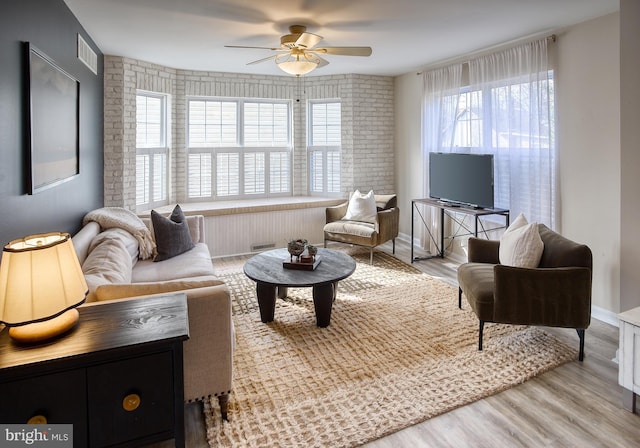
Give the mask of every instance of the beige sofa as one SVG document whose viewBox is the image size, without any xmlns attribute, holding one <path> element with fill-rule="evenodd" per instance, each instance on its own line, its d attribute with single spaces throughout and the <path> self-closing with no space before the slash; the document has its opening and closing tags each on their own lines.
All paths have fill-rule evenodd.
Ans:
<svg viewBox="0 0 640 448">
<path fill-rule="evenodd" d="M 98 306 L 105 301 L 122 300 L 144 300 L 145 296 L 177 291 L 184 292 L 187 297 L 190 338 L 184 344 L 184 395 L 186 401 L 200 400 L 210 396 L 218 397 L 223 418 L 227 418 L 228 399 L 232 386 L 232 367 L 234 344 L 234 331 L 231 313 L 231 299 L 229 290 L 225 284 L 215 276 L 208 247 L 204 242 L 204 216 L 188 216 L 187 220 L 191 236 L 195 246 L 191 250 L 164 261 L 137 260 L 138 242 L 127 232 L 121 229 L 102 229 L 97 222 L 88 222 L 72 239 L 89 287 L 87 302 L 82 306 Z M 146 218 L 145 223 L 150 227 L 150 220 Z"/>
</svg>

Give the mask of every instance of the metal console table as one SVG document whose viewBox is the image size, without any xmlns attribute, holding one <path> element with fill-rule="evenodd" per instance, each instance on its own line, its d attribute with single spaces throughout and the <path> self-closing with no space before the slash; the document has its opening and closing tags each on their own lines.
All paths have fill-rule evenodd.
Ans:
<svg viewBox="0 0 640 448">
<path fill-rule="evenodd" d="M 444 242 L 445 238 L 444 225 L 445 214 L 451 219 L 459 225 L 459 229 L 463 229 L 468 233 L 460 234 L 456 233 L 450 237 L 472 235 L 477 237 L 479 232 L 479 226 L 481 231 L 488 239 L 487 232 L 495 230 L 497 228 L 486 229 L 480 218 L 492 215 L 504 216 L 505 222 L 504 228 L 509 227 L 510 214 L 509 210 L 494 208 L 476 208 L 452 204 L 430 198 L 412 199 L 411 216 L 411 262 L 438 257 L 443 258 L 445 253 Z M 414 216 L 417 211 L 429 235 L 437 250 L 437 254 L 426 257 L 414 257 Z M 436 239 L 417 206 L 420 204 L 439 209 L 439 243 Z M 474 217 L 474 226 L 473 231 L 467 227 L 466 223 L 462 220 L 457 219 L 456 214 L 470 215 Z"/>
</svg>

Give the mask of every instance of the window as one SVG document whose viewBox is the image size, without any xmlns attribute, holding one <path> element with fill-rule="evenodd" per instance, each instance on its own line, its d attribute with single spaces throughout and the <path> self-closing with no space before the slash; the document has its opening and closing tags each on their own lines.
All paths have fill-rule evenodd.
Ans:
<svg viewBox="0 0 640 448">
<path fill-rule="evenodd" d="M 496 207 L 510 209 L 516 204 L 537 219 L 546 218 L 544 222 L 552 222 L 545 213 L 532 203 L 531 198 L 541 196 L 552 197 L 555 184 L 551 174 L 552 153 L 554 136 L 554 85 L 553 72 L 549 71 L 540 81 L 522 83 L 516 79 L 498 81 L 479 89 L 463 88 L 457 98 L 458 107 L 454 126 L 453 141 L 454 147 L 464 148 L 465 152 L 489 153 L 494 154 L 494 169 L 495 199 Z M 514 172 L 523 182 L 513 179 Z M 512 195 L 513 190 L 517 192 L 517 196 Z M 545 178 L 545 182 L 538 181 Z"/>
<path fill-rule="evenodd" d="M 513 216 L 523 213 L 529 221 L 544 223 L 551 228 L 555 228 L 557 212 L 557 159 L 555 139 L 555 87 L 553 66 L 548 57 L 547 38 L 542 38 L 466 61 L 424 72 L 423 121 L 423 160 L 428 167 L 428 153 L 432 151 L 486 153 L 494 155 L 494 175 L 495 207 L 508 208 Z M 464 68 L 468 69 L 468 82 L 462 82 Z"/>
<path fill-rule="evenodd" d="M 161 94 L 139 91 L 136 97 L 136 204 L 138 209 L 150 208 L 166 204 L 168 200 L 167 194 L 169 153 L 167 142 L 167 97 Z"/>
<path fill-rule="evenodd" d="M 277 196 L 291 193 L 291 110 L 289 101 L 217 98 L 190 98 L 188 102 L 188 198 L 193 199 L 218 199 Z"/>
<path fill-rule="evenodd" d="M 314 101 L 309 103 L 308 141 L 310 194 L 340 194 L 341 136 L 341 103 L 336 101 Z"/>
</svg>

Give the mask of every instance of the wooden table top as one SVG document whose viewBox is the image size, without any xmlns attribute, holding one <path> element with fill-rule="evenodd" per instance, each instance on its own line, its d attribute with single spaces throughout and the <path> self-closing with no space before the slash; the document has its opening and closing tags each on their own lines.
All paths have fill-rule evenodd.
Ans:
<svg viewBox="0 0 640 448">
<path fill-rule="evenodd" d="M 322 260 L 315 270 L 307 270 L 287 269 L 283 267 L 283 261 L 290 261 L 290 255 L 287 249 L 277 249 L 261 253 L 249 259 L 244 266 L 244 271 L 247 276 L 254 281 L 278 286 L 297 287 L 308 287 L 317 286 L 329 283 L 333 283 L 348 277 L 355 271 L 356 263 L 354 259 L 345 253 L 329 249 L 319 248 L 318 253 Z"/>
<path fill-rule="evenodd" d="M 7 331 L 0 332 L 0 376 L 7 370 L 15 367 L 83 356 L 94 352 L 138 345 L 168 339 L 188 339 L 189 332 L 186 297 L 184 293 L 172 293 L 138 300 L 125 300 L 79 307 L 80 319 L 75 328 L 58 338 L 35 345 L 21 345 L 10 339 Z"/>
</svg>

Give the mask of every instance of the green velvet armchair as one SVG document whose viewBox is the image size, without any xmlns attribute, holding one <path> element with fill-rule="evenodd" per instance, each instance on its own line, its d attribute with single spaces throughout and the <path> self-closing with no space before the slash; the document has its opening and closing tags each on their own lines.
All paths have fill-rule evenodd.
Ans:
<svg viewBox="0 0 640 448">
<path fill-rule="evenodd" d="M 397 198 L 395 194 L 388 195 L 374 195 L 377 209 L 377 225 L 363 222 L 342 220 L 348 209 L 348 201 L 336 206 L 326 208 L 326 223 L 324 227 L 324 246 L 326 247 L 328 241 L 332 241 L 368 247 L 370 251 L 370 264 L 373 264 L 374 247 L 391 240 L 393 244 L 393 253 L 395 253 L 395 240 L 399 232 L 399 209 L 397 205 Z"/>
<path fill-rule="evenodd" d="M 588 246 L 571 241 L 551 230 L 543 224 L 538 224 L 539 234 L 545 246 L 538 268 L 524 268 L 501 265 L 499 261 L 499 241 L 470 238 L 468 244 L 468 262 L 458 267 L 459 299 L 458 304 L 461 308 L 463 293 L 479 320 L 479 350 L 482 350 L 484 322 L 571 328 L 576 329 L 580 340 L 579 361 L 583 361 L 585 331 L 591 322 L 592 254 Z"/>
</svg>

